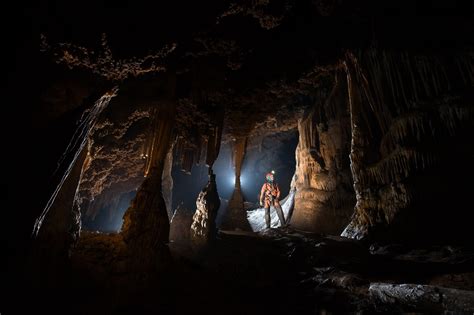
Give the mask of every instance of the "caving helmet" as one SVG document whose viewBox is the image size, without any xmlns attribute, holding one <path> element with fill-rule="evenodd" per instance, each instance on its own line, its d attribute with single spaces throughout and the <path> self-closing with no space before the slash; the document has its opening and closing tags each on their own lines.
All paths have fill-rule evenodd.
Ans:
<svg viewBox="0 0 474 315">
<path fill-rule="evenodd" d="M 266 174 L 266 180 L 271 183 L 274 181 L 274 176 L 275 172 L 273 169 L 272 171 Z"/>
</svg>

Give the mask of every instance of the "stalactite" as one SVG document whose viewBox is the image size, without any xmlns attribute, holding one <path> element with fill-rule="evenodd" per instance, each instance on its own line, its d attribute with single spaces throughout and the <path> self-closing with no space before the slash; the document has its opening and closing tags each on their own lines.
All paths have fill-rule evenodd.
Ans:
<svg viewBox="0 0 474 315">
<path fill-rule="evenodd" d="M 435 56 L 410 55 L 406 53 L 400 53 L 371 50 L 360 54 L 357 59 L 354 54 L 348 53 L 344 64 L 347 72 L 352 135 L 350 160 L 357 201 L 353 221 L 343 233 L 359 238 L 369 233 L 369 227 L 384 224 L 390 224 L 398 214 L 412 205 L 412 191 L 404 183 L 436 168 L 445 157 L 435 149 L 412 145 L 415 143 L 432 142 L 441 137 L 448 136 L 453 137 L 466 127 L 465 122 L 472 118 L 473 111 L 463 105 L 454 105 L 456 101 L 444 97 L 452 88 L 451 82 L 459 82 L 459 78 L 468 83 L 467 69 L 473 68 L 463 64 L 470 61 L 467 54 L 461 57 L 455 56 L 451 60 L 459 68 L 448 73 L 445 60 Z M 373 152 L 378 150 L 381 155 L 374 158 Z M 375 124 L 371 117 L 376 117 L 377 124 Z M 373 128 L 378 124 L 381 130 Z"/>
<path fill-rule="evenodd" d="M 162 179 L 162 187 L 163 197 L 165 201 L 167 211 L 170 222 L 173 216 L 172 202 L 173 182 L 172 172 L 173 158 L 173 151 L 175 143 L 175 140 L 171 145 L 166 155 L 165 159 L 163 172 Z"/>
<path fill-rule="evenodd" d="M 181 165 L 181 161 L 180 160 L 182 156 L 182 152 L 183 146 L 184 140 L 183 142 L 182 136 L 178 136 L 176 140 L 176 143 L 174 151 L 174 155 L 173 164 L 176 165 Z"/>
<path fill-rule="evenodd" d="M 138 190 L 137 193 L 130 206 L 125 213 L 121 232 L 130 252 L 130 256 L 134 258 L 131 262 L 131 268 L 140 271 L 144 271 L 156 268 L 162 258 L 166 261 L 167 250 L 166 246 L 169 236 L 169 221 L 165 203 L 162 193 L 162 180 L 165 157 L 169 150 L 171 143 L 176 107 L 174 103 L 168 102 L 163 102 L 157 109 L 156 114 L 153 150 L 150 155 L 150 163 L 149 172 L 146 178 Z M 138 271 L 137 276 L 142 275 Z"/>
<path fill-rule="evenodd" d="M 50 209 L 53 205 L 63 185 L 67 179 L 77 161 L 80 154 L 83 150 L 90 136 L 91 132 L 94 128 L 97 122 L 99 116 L 108 105 L 111 99 L 117 95 L 118 88 L 114 87 L 97 100 L 91 110 L 84 116 L 82 121 L 81 121 L 63 155 L 60 160 L 60 165 L 65 161 L 65 157 L 75 151 L 71 161 L 59 183 L 45 207 L 40 216 L 36 219 L 33 231 L 34 236 L 38 235 L 38 233 L 44 220 Z"/>
<path fill-rule="evenodd" d="M 348 139 L 350 135 L 347 131 L 349 123 L 348 111 L 343 109 L 347 106 L 347 91 L 343 72 L 335 72 L 334 88 L 321 101 L 316 102 L 312 110 L 305 113 L 303 118 L 298 121 L 299 141 L 296 151 L 296 167 L 294 185 L 296 190 L 294 209 L 291 220 L 291 225 L 299 229 L 329 234 L 340 233 L 349 220 L 355 202 L 353 192 L 347 189 L 351 185 L 349 164 L 345 158 L 349 153 Z M 331 113 L 331 107 L 340 109 Z"/>
<path fill-rule="evenodd" d="M 412 113 L 398 118 L 394 120 L 386 134 L 382 138 L 380 146 L 380 150 L 386 155 L 390 152 L 394 150 L 407 139 L 414 138 L 418 141 L 427 136 L 431 136 L 427 132 L 429 128 L 426 115 L 420 112 L 414 112 Z"/>
<path fill-rule="evenodd" d="M 194 161 L 194 155 L 195 157 L 194 150 L 191 148 L 187 148 L 184 150 L 182 163 L 181 168 L 181 170 L 187 174 L 191 174 L 192 168 Z"/>
<path fill-rule="evenodd" d="M 200 246 L 208 244 L 214 240 L 217 234 L 216 222 L 217 212 L 220 206 L 220 201 L 218 193 L 214 174 L 210 171 L 208 184 L 200 193 L 197 199 L 196 204 L 197 208 L 195 213 L 193 216 L 193 221 L 191 225 L 191 238 L 196 245 Z"/>
<path fill-rule="evenodd" d="M 196 149 L 194 152 L 194 156 L 193 160 L 195 161 L 196 165 L 200 165 L 202 153 L 202 137 L 199 135 L 198 134 L 197 145 Z"/>
<path fill-rule="evenodd" d="M 233 149 L 232 153 L 235 178 L 234 190 L 228 204 L 226 217 L 222 225 L 222 229 L 237 230 L 237 229 L 242 230 L 250 231 L 251 229 L 249 224 L 246 218 L 246 214 L 244 208 L 244 201 L 241 189 L 241 184 L 240 180 L 241 170 L 245 154 L 247 142 L 247 138 L 238 138 L 233 144 Z"/>
<path fill-rule="evenodd" d="M 206 163 L 211 169 L 213 165 L 219 154 L 222 137 L 224 118 L 224 107 L 217 107 L 210 120 L 215 122 L 215 124 L 210 130 L 208 141 L 207 154 L 206 159 Z"/>
<path fill-rule="evenodd" d="M 144 171 L 144 177 L 147 177 L 150 171 L 150 169 L 152 165 L 152 161 L 156 139 L 156 134 L 157 130 L 158 119 L 157 117 L 158 113 L 157 109 L 153 109 L 152 112 L 150 122 L 150 127 L 149 132 L 145 146 L 144 151 L 145 166 Z"/>
<path fill-rule="evenodd" d="M 207 184 L 200 193 L 197 199 L 196 204 L 197 208 L 192 220 L 191 229 L 191 238 L 195 245 L 202 246 L 210 243 L 215 239 L 217 232 L 216 224 L 217 212 L 220 206 L 220 199 L 217 190 L 216 179 L 212 168 L 214 163 L 218 157 L 220 150 L 223 129 L 224 115 L 224 111 L 223 107 L 217 107 L 211 116 L 212 125 L 206 138 L 198 136 L 198 151 L 197 156 L 202 158 L 209 167 L 208 175 L 209 179 Z M 207 149 L 201 151 L 200 147 L 207 147 Z"/>
<path fill-rule="evenodd" d="M 436 157 L 431 153 L 421 153 L 415 150 L 405 149 L 398 149 L 398 150 L 391 152 L 390 155 L 381 160 L 376 164 L 368 166 L 360 172 L 359 177 L 362 183 L 367 186 L 374 185 L 382 185 L 398 181 L 411 175 L 416 170 L 434 166 L 436 162 Z M 422 168 L 416 166 L 422 164 Z"/>
<path fill-rule="evenodd" d="M 90 142 L 87 147 L 87 151 L 86 156 L 82 165 L 81 172 L 78 183 L 77 188 L 75 192 L 73 204 L 71 222 L 70 227 L 70 231 L 73 241 L 73 245 L 76 244 L 79 238 L 81 230 L 81 221 L 82 211 L 81 207 L 83 202 L 81 198 L 79 198 L 79 190 L 81 181 L 84 174 L 85 170 L 89 167 L 91 159 L 90 154 Z"/>
</svg>

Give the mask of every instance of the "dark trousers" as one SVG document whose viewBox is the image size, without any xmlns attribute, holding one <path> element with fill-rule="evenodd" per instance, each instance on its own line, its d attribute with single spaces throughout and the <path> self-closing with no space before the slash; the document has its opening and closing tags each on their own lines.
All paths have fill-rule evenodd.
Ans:
<svg viewBox="0 0 474 315">
<path fill-rule="evenodd" d="M 282 226 L 286 225 L 284 215 L 282 209 L 280 205 L 276 205 L 273 207 L 275 207 L 280 223 L 281 227 Z M 266 227 L 269 228 L 270 228 L 271 224 L 270 211 L 270 207 L 266 207 L 268 208 L 265 208 L 265 215 Z"/>
</svg>

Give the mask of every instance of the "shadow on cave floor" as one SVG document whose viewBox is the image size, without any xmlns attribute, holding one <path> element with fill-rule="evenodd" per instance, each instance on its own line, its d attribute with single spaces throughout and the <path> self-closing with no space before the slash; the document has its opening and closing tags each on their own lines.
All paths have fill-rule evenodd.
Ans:
<svg viewBox="0 0 474 315">
<path fill-rule="evenodd" d="M 472 248 L 445 246 L 429 248 L 408 248 L 400 245 L 374 246 L 369 247 L 359 242 L 339 237 L 322 236 L 299 232 L 288 228 L 268 230 L 260 233 L 221 231 L 217 240 L 211 247 L 197 251 L 185 243 L 170 243 L 171 260 L 159 273 L 146 275 L 148 285 L 134 285 L 125 265 L 125 248 L 120 234 L 103 234 L 84 232 L 72 258 L 70 284 L 56 296 L 66 295 L 67 313 L 82 314 L 321 314 L 356 312 L 367 314 L 400 311 L 399 306 L 381 305 L 372 299 L 369 288 L 372 283 L 413 283 L 474 291 L 474 252 Z M 422 305 L 421 310 L 436 313 L 437 309 Z M 402 309 L 402 311 L 420 311 L 417 307 Z"/>
</svg>

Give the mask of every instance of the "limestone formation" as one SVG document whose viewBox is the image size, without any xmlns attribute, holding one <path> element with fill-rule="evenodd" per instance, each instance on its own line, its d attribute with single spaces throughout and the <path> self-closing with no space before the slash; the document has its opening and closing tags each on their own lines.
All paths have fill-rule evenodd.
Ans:
<svg viewBox="0 0 474 315">
<path fill-rule="evenodd" d="M 170 223 L 170 231 L 169 236 L 170 242 L 191 242 L 191 226 L 193 222 L 193 218 L 194 212 L 190 210 L 185 208 L 181 205 L 178 205 L 174 212 L 173 216 Z"/>
<path fill-rule="evenodd" d="M 461 152 L 468 149 L 461 149 L 465 131 L 473 128 L 471 123 L 474 112 L 471 105 L 449 96 L 455 83 L 460 88 L 466 84 L 461 78 L 462 73 L 453 70 L 448 77 L 444 64 L 435 58 L 374 51 L 369 51 L 357 56 L 348 53 L 345 63 L 347 74 L 351 120 L 351 168 L 357 202 L 353 219 L 341 235 L 358 239 L 370 237 L 378 239 L 404 239 L 431 240 L 465 233 L 467 226 L 459 227 L 444 215 L 442 207 L 456 203 L 465 184 L 453 186 L 448 183 L 455 181 L 456 165 L 467 156 L 460 154 L 455 157 L 447 152 Z M 472 58 L 466 57 L 466 61 L 472 66 Z M 401 80 L 403 72 L 410 80 Z M 470 173 L 472 168 L 468 167 L 463 171 Z M 450 172 L 443 171 L 450 167 Z"/>
<path fill-rule="evenodd" d="M 28 23 L 17 23 L 21 32 L 5 32 L 6 92 L 4 122 L 3 169 L 6 199 L 2 231 L 8 238 L 4 255 L 9 268 L 2 282 L 7 289 L 0 310 L 2 314 L 27 313 L 26 307 L 34 305 L 37 313 L 62 314 L 66 308 L 82 313 L 191 313 L 202 310 L 210 314 L 228 311 L 235 314 L 424 312 L 433 313 L 472 313 L 473 266 L 471 201 L 474 172 L 474 69 L 472 7 L 462 1 L 243 0 L 233 1 L 155 1 L 149 6 L 58 3 L 52 7 L 48 0 L 26 10 Z M 266 173 L 274 168 L 278 185 L 293 178 L 291 187 L 281 187 L 285 209 L 291 225 L 262 232 L 264 216 L 255 201 Z M 197 206 L 174 210 L 183 201 Z M 25 303 L 14 303 L 19 295 Z M 228 159 L 227 148 L 234 152 Z"/>
<path fill-rule="evenodd" d="M 196 203 L 196 211 L 193 216 L 193 221 L 191 227 L 191 237 L 194 242 L 198 244 L 206 244 L 213 241 L 217 234 L 216 221 L 217 215 L 220 205 L 220 201 L 217 189 L 215 176 L 210 169 L 209 179 L 208 183 L 198 196 Z"/>
<path fill-rule="evenodd" d="M 392 311 L 396 310 L 400 312 L 406 312 L 414 309 L 420 312 L 445 313 L 468 314 L 474 312 L 474 291 L 461 290 L 436 286 L 413 284 L 400 284 L 378 283 L 371 283 L 369 290 L 370 296 L 378 303 L 382 303 L 384 307 L 394 307 Z"/>
<path fill-rule="evenodd" d="M 244 159 L 247 139 L 245 138 L 240 138 L 235 141 L 233 145 L 233 158 L 235 178 L 234 190 L 228 204 L 226 212 L 226 217 L 222 224 L 222 229 L 252 231 L 246 217 L 246 212 L 244 208 L 244 201 L 241 189 L 241 182 L 240 180 L 242 165 Z"/>
<path fill-rule="evenodd" d="M 350 219 L 355 202 L 349 165 L 349 143 L 350 135 L 349 120 L 347 108 L 347 87 L 343 73 L 338 72 L 334 86 L 326 101 L 320 104 L 316 104 L 311 111 L 300 120 L 298 125 L 299 135 L 299 142 L 296 151 L 296 161 L 295 182 L 296 192 L 294 210 L 291 220 L 292 226 L 299 229 L 327 234 L 340 234 Z"/>
<path fill-rule="evenodd" d="M 173 122 L 175 113 L 175 104 L 164 102 L 155 112 L 154 122 L 153 145 L 149 157 L 150 161 L 147 176 L 137 192 L 136 196 L 127 210 L 124 216 L 124 221 L 121 232 L 125 241 L 131 252 L 133 259 L 132 268 L 137 268 L 141 270 L 145 270 L 156 267 L 156 265 L 166 258 L 167 249 L 166 244 L 169 239 L 169 221 L 165 203 L 162 193 L 162 177 L 165 158 L 170 146 Z"/>
</svg>

